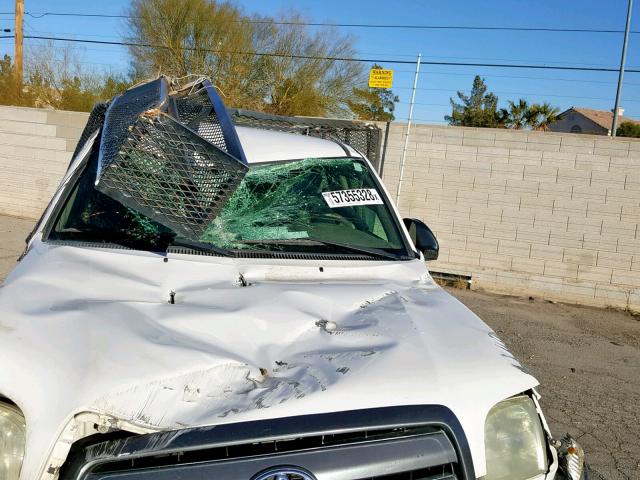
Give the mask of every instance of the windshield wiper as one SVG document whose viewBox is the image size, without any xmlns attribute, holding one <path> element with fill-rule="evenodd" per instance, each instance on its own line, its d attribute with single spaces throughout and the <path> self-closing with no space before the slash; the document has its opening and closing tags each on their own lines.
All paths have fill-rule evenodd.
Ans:
<svg viewBox="0 0 640 480">
<path fill-rule="evenodd" d="M 73 227 L 69 227 L 52 232 L 51 237 L 54 240 L 62 240 L 95 244 L 96 246 L 107 245 L 118 245 L 128 249 L 148 251 L 158 251 L 159 249 L 154 241 L 137 238 L 127 237 L 120 232 L 93 227 L 90 229 L 84 230 Z"/>
<path fill-rule="evenodd" d="M 210 244 L 202 242 L 194 241 L 182 238 L 173 238 L 169 244 L 168 247 L 176 246 L 189 248 L 199 252 L 210 253 L 214 253 L 221 256 L 232 256 L 232 251 Z"/>
<path fill-rule="evenodd" d="M 340 248 L 347 250 L 368 255 L 373 257 L 384 258 L 393 260 L 397 260 L 399 257 L 395 255 L 385 251 L 383 249 L 372 247 L 365 247 L 328 241 L 310 238 L 306 240 L 308 240 L 315 243 L 333 247 Z"/>
<path fill-rule="evenodd" d="M 312 238 L 301 238 L 299 239 L 264 240 L 246 240 L 241 243 L 254 244 L 275 244 L 292 245 L 299 244 L 322 245 L 337 248 L 378 258 L 383 258 L 393 260 L 397 260 L 405 257 L 400 257 L 385 251 L 379 248 L 358 246 L 323 240 Z"/>
</svg>

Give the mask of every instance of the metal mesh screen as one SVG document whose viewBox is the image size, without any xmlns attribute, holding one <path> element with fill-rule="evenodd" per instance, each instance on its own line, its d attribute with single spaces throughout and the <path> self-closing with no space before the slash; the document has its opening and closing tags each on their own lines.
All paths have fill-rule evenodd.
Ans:
<svg viewBox="0 0 640 480">
<path fill-rule="evenodd" d="M 239 109 L 228 109 L 229 113 L 232 117 L 235 124 L 241 126 L 253 127 L 283 131 L 337 140 L 350 146 L 365 154 L 370 161 L 377 167 L 380 160 L 380 150 L 382 138 L 382 131 L 374 124 L 348 120 L 280 116 Z"/>
<path fill-rule="evenodd" d="M 100 157 L 96 179 L 96 189 L 132 209 L 143 214 L 168 227 L 184 237 L 197 241 L 244 177 L 247 166 L 228 153 L 228 139 L 223 133 L 210 97 L 205 89 L 190 95 L 167 96 L 166 80 L 161 78 L 134 88 L 115 98 L 107 111 L 101 141 Z"/>
<path fill-rule="evenodd" d="M 109 104 L 105 102 L 106 103 L 98 103 L 93 107 L 88 120 L 82 132 L 71 159 L 70 166 L 73 161 L 91 135 L 103 125 L 107 109 Z"/>
<path fill-rule="evenodd" d="M 202 89 L 194 93 L 175 100 L 179 121 L 193 130 L 199 135 L 226 152 L 228 151 L 223 132 L 210 99 L 206 90 Z"/>
<path fill-rule="evenodd" d="M 111 164 L 118 161 L 120 147 L 126 140 L 131 127 L 141 113 L 158 106 L 162 103 L 161 92 L 165 80 L 161 78 L 131 89 L 113 100 L 105 115 L 105 121 L 101 141 L 97 176 L 99 181 L 103 171 Z"/>
<path fill-rule="evenodd" d="M 246 170 L 245 166 L 221 150 L 213 148 L 208 142 L 170 117 L 162 114 L 155 117 L 141 117 L 133 126 L 128 137 L 121 148 L 118 162 L 107 167 L 100 182 L 100 188 L 102 192 L 167 226 L 187 238 L 198 239 L 239 184 Z"/>
</svg>

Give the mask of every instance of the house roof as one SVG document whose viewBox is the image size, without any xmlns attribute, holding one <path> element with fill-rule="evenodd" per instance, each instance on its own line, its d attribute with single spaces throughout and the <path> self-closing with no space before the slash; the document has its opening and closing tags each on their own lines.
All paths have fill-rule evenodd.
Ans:
<svg viewBox="0 0 640 480">
<path fill-rule="evenodd" d="M 613 113 L 610 111 L 604 110 L 600 110 L 578 107 L 572 107 L 559 115 L 562 116 L 570 111 L 574 111 L 584 116 L 590 120 L 608 130 L 612 127 Z M 623 123 L 628 122 L 640 125 L 640 121 L 624 116 L 619 116 L 618 122 L 619 126 Z"/>
</svg>

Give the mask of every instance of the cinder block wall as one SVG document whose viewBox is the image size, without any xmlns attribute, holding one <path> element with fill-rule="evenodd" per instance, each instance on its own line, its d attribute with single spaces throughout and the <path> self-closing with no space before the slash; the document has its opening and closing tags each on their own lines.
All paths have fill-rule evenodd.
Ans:
<svg viewBox="0 0 640 480">
<path fill-rule="evenodd" d="M 402 215 L 421 218 L 434 230 L 441 244 L 440 260 L 430 263 L 431 270 L 472 276 L 473 288 L 601 306 L 613 306 L 640 310 L 640 139 L 614 139 L 600 136 L 419 125 L 413 125 L 409 140 L 399 204 Z M 399 180 L 400 164 L 406 125 L 393 123 L 390 132 L 383 173 L 385 183 L 394 196 Z"/>
<path fill-rule="evenodd" d="M 81 132 L 88 118 L 88 114 L 84 113 L 0 106 L 0 214 L 32 218 L 39 217 L 53 194 L 69 163 L 71 156 Z"/>
</svg>

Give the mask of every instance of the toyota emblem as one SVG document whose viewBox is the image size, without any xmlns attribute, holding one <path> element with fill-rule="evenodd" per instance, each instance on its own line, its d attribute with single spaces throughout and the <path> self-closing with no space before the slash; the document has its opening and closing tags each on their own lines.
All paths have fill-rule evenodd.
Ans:
<svg viewBox="0 0 640 480">
<path fill-rule="evenodd" d="M 316 480 L 314 476 L 309 472 L 298 467 L 275 467 L 261 472 L 254 476 L 252 480 Z"/>
</svg>

